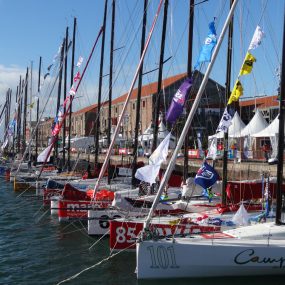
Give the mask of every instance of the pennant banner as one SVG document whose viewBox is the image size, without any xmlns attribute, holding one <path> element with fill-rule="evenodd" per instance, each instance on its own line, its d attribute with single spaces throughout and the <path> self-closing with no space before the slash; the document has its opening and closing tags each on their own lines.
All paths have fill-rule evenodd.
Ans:
<svg viewBox="0 0 285 285">
<path fill-rule="evenodd" d="M 214 185 L 218 179 L 219 177 L 219 176 L 215 169 L 211 166 L 205 161 L 201 167 L 198 171 L 195 177 L 194 182 L 199 185 L 203 188 L 206 189 Z"/>
<path fill-rule="evenodd" d="M 253 67 L 253 63 L 256 62 L 256 59 L 251 53 L 247 52 L 246 56 L 241 69 L 239 75 L 239 76 L 243 75 L 247 75 L 247 74 L 251 73 Z"/>
<path fill-rule="evenodd" d="M 190 89 L 192 85 L 192 80 L 191 78 L 187 78 L 182 84 L 179 88 L 175 94 L 173 98 L 170 106 L 166 114 L 166 121 L 170 123 L 170 124 L 174 124 L 178 117 L 182 114 L 184 105 L 187 98 L 187 94 L 188 94 Z"/>
<path fill-rule="evenodd" d="M 139 180 L 147 182 L 151 184 L 155 183 L 155 180 L 159 172 L 162 162 L 166 161 L 169 145 L 171 134 L 170 132 L 159 145 L 149 158 L 149 165 L 137 169 L 135 176 Z"/>
<path fill-rule="evenodd" d="M 238 101 L 239 99 L 243 94 L 243 88 L 241 83 L 238 79 L 235 84 L 232 92 L 228 102 L 228 105 L 232 104 L 234 102 Z"/>
<path fill-rule="evenodd" d="M 257 48 L 257 47 L 261 45 L 261 41 L 262 39 L 265 35 L 264 31 L 262 30 L 260 26 L 257 26 L 255 31 L 253 37 L 249 46 L 249 50 L 252 50 Z"/>
<path fill-rule="evenodd" d="M 232 119 L 234 115 L 234 110 L 227 106 L 225 109 L 220 122 L 217 129 L 217 133 L 222 131 L 224 132 L 228 132 L 228 129 L 231 124 Z"/>
<path fill-rule="evenodd" d="M 203 62 L 211 62 L 212 52 L 217 42 L 216 31 L 215 27 L 215 23 L 214 21 L 209 24 L 209 31 L 208 35 L 205 40 L 199 55 L 197 62 L 194 67 L 194 70 L 198 68 L 199 65 Z"/>
<path fill-rule="evenodd" d="M 37 158 L 37 162 L 45 162 L 45 161 L 49 162 L 51 153 L 51 150 L 53 146 L 52 144 L 50 145 L 39 154 Z M 49 157 L 47 159 L 47 155 L 50 153 Z"/>
</svg>

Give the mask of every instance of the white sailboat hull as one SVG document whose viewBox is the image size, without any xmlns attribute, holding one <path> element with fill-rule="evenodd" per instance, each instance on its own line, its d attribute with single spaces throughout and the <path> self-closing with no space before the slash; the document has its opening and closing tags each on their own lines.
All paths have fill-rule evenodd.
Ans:
<svg viewBox="0 0 285 285">
<path fill-rule="evenodd" d="M 227 239 L 206 240 L 196 239 L 175 239 L 175 243 L 171 240 L 151 241 L 144 241 L 137 244 L 137 279 L 171 278 L 199 277 L 244 276 L 273 275 L 281 275 L 285 274 L 285 240 L 270 240 L 266 239 L 260 240 L 254 240 L 234 239 L 231 238 Z"/>
</svg>

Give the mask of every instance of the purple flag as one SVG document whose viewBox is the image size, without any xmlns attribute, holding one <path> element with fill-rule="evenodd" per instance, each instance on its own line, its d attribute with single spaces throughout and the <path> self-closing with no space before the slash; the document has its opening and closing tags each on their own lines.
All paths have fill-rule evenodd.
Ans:
<svg viewBox="0 0 285 285">
<path fill-rule="evenodd" d="M 174 124 L 178 117 L 182 114 L 183 110 L 183 107 L 187 97 L 188 92 L 190 89 L 192 85 L 192 79 L 190 78 L 186 78 L 186 79 L 181 85 L 175 94 L 173 98 L 170 106 L 167 112 L 166 117 L 166 121 L 170 123 L 170 124 Z"/>
</svg>

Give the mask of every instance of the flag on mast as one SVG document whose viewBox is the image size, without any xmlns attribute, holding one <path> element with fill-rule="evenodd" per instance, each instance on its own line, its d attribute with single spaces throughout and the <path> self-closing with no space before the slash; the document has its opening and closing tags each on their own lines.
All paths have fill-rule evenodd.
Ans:
<svg viewBox="0 0 285 285">
<path fill-rule="evenodd" d="M 149 158 L 149 165 L 137 169 L 135 176 L 139 180 L 147 182 L 151 184 L 155 183 L 155 180 L 159 172 L 162 162 L 166 161 L 166 160 L 168 153 L 169 144 L 171 136 L 170 132 L 159 145 Z"/>
<path fill-rule="evenodd" d="M 205 40 L 201 50 L 197 61 L 194 67 L 194 70 L 196 70 L 201 63 L 204 62 L 211 62 L 212 52 L 217 43 L 217 39 L 215 26 L 215 22 L 213 20 L 210 24 L 209 22 L 209 30 L 208 35 Z"/>
<path fill-rule="evenodd" d="M 187 98 L 188 93 L 192 85 L 192 79 L 190 78 L 186 78 L 186 79 L 181 85 L 175 94 L 173 98 L 170 106 L 166 114 L 166 121 L 170 123 L 170 124 L 174 124 L 179 116 L 182 114 L 184 105 Z"/>
<path fill-rule="evenodd" d="M 261 45 L 261 41 L 262 39 L 265 35 L 264 31 L 263 31 L 259 25 L 258 24 L 254 33 L 253 37 L 249 46 L 249 50 L 251 50 L 255 49 Z"/>
</svg>

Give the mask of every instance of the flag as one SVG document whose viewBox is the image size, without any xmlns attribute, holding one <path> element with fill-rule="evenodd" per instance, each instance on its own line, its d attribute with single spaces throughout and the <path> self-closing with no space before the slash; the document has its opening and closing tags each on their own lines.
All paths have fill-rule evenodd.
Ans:
<svg viewBox="0 0 285 285">
<path fill-rule="evenodd" d="M 243 88 L 241 83 L 238 79 L 235 84 L 232 92 L 228 102 L 228 105 L 239 100 L 239 99 L 243 94 Z"/>
<path fill-rule="evenodd" d="M 47 77 L 48 76 L 50 75 L 50 73 L 46 73 L 44 76 L 44 81 Z"/>
<path fill-rule="evenodd" d="M 70 95 L 73 96 L 76 94 L 76 91 L 74 87 L 72 86 L 69 92 Z"/>
<path fill-rule="evenodd" d="M 54 65 L 52 64 L 48 66 L 47 70 L 50 71 L 52 66 Z"/>
<path fill-rule="evenodd" d="M 170 106 L 167 112 L 166 117 L 166 121 L 170 123 L 170 124 L 174 124 L 178 117 L 182 114 L 183 110 L 183 107 L 187 98 L 187 95 L 192 85 L 192 80 L 191 78 L 187 78 L 181 85 L 175 94 L 173 98 Z"/>
<path fill-rule="evenodd" d="M 247 52 L 244 62 L 240 71 L 239 76 L 249 74 L 251 73 L 253 67 L 253 63 L 256 62 L 256 59 L 251 53 Z"/>
<path fill-rule="evenodd" d="M 159 165 L 166 160 L 168 153 L 169 144 L 171 136 L 171 133 L 169 133 L 159 145 L 152 154 L 149 158 L 149 164 L 159 164 Z"/>
<path fill-rule="evenodd" d="M 30 109 L 31 109 L 35 108 L 34 107 L 35 102 L 33 102 L 29 105 Z"/>
<path fill-rule="evenodd" d="M 212 158 L 214 160 L 216 159 L 217 153 L 217 137 L 214 137 L 211 142 L 209 149 L 208 148 L 207 158 Z"/>
<path fill-rule="evenodd" d="M 80 72 L 78 71 L 75 76 L 74 78 L 74 82 L 75 82 L 81 78 Z"/>
<path fill-rule="evenodd" d="M 159 172 L 162 162 L 166 161 L 166 159 L 168 154 L 169 140 L 170 142 L 171 133 L 169 133 L 159 145 L 149 158 L 149 165 L 142 167 L 137 169 L 135 176 L 138 179 L 147 182 L 151 184 L 155 183 L 156 178 Z"/>
<path fill-rule="evenodd" d="M 201 167 L 198 171 L 195 177 L 194 182 L 199 185 L 203 188 L 205 189 L 209 188 L 214 185 L 217 180 L 218 180 L 219 176 L 215 169 L 211 166 L 205 161 Z"/>
<path fill-rule="evenodd" d="M 78 67 L 80 67 L 83 61 L 83 57 L 80 56 L 76 65 Z"/>
<path fill-rule="evenodd" d="M 200 63 L 205 62 L 211 62 L 212 52 L 217 42 L 216 31 L 215 27 L 215 23 L 214 21 L 209 24 L 209 31 L 208 35 L 205 40 L 199 55 L 197 62 L 194 67 L 194 71 L 198 67 Z"/>
<path fill-rule="evenodd" d="M 45 162 L 45 161 L 49 162 L 50 158 L 51 152 L 53 146 L 52 144 L 50 145 L 39 154 L 37 158 L 37 162 Z M 47 159 L 47 155 L 49 154 L 49 156 Z"/>
<path fill-rule="evenodd" d="M 262 30 L 260 26 L 257 26 L 255 31 L 253 37 L 249 46 L 249 50 L 255 49 L 259 46 L 261 45 L 261 41 L 262 39 L 265 35 L 264 31 Z"/>
<path fill-rule="evenodd" d="M 222 131 L 224 132 L 228 132 L 228 129 L 231 124 L 232 119 L 234 115 L 234 110 L 228 106 L 225 109 L 220 122 L 217 129 L 217 133 Z"/>
</svg>

